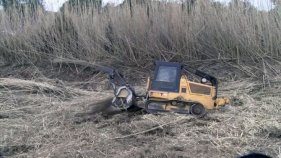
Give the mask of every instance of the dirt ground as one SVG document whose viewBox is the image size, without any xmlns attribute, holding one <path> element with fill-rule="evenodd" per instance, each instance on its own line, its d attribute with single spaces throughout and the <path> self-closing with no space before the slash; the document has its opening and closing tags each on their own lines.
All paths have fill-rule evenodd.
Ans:
<svg viewBox="0 0 281 158">
<path fill-rule="evenodd" d="M 77 157 L 81 158 L 94 157 L 118 157 L 122 158 L 137 157 L 149 157 L 154 158 L 161 157 L 191 157 L 236 157 L 251 152 L 260 152 L 274 157 L 281 158 L 281 78 L 277 77 L 272 78 L 267 82 L 257 81 L 251 77 L 246 77 L 232 71 L 218 73 L 221 82 L 219 96 L 227 96 L 232 98 L 232 105 L 219 110 L 210 111 L 206 117 L 198 118 L 188 115 L 183 115 L 171 113 L 153 114 L 148 114 L 142 111 L 136 112 L 129 112 L 99 113 L 112 95 L 106 80 L 97 80 L 102 74 L 79 73 L 70 76 L 67 69 L 57 70 L 48 70 L 57 72 L 61 75 L 48 75 L 39 69 L 28 66 L 14 67 L 7 72 L 7 66 L 1 68 L 0 89 L 0 157 Z M 140 87 L 135 88 L 141 91 Z"/>
</svg>

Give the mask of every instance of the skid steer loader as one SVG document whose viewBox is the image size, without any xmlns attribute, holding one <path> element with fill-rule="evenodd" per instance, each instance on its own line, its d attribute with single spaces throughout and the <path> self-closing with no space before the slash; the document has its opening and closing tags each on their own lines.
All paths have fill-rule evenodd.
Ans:
<svg viewBox="0 0 281 158">
<path fill-rule="evenodd" d="M 217 97 L 218 87 L 218 82 L 216 78 L 201 71 L 191 69 L 184 65 L 174 62 L 157 61 L 155 64 L 155 68 L 154 75 L 148 79 L 146 90 L 146 95 L 140 96 L 137 95 L 133 87 L 128 84 L 120 73 L 115 69 L 102 66 L 96 66 L 96 68 L 103 72 L 107 73 L 114 92 L 114 97 L 112 101 L 112 106 L 122 110 L 128 110 L 135 107 L 140 108 L 152 113 L 157 112 L 173 112 L 187 114 L 192 114 L 198 116 L 204 116 L 208 110 L 214 109 L 230 103 L 229 99 L 224 97 L 219 98 Z M 201 78 L 201 83 L 190 81 L 187 76 L 188 72 L 193 74 Z"/>
</svg>

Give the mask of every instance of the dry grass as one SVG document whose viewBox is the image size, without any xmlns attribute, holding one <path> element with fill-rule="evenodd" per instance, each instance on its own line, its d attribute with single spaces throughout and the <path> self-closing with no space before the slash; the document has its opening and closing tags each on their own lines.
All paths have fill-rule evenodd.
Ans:
<svg viewBox="0 0 281 158">
<path fill-rule="evenodd" d="M 142 3 L 132 0 L 132 6 L 128 2 L 118 7 L 107 7 L 99 10 L 92 7 L 89 9 L 73 8 L 69 6 L 65 6 L 65 10 L 57 13 L 51 13 L 38 9 L 32 16 L 28 16 L 29 11 L 25 10 L 27 17 L 15 10 L 0 13 L 0 54 L 7 62 L 34 63 L 43 62 L 47 64 L 55 58 L 79 59 L 94 62 L 96 61 L 106 63 L 120 67 L 144 69 L 151 65 L 153 59 L 185 62 L 189 61 L 216 60 L 232 60 L 239 64 L 245 64 L 249 66 L 258 65 L 262 67 L 263 59 L 270 58 L 279 60 L 281 35 L 280 12 L 274 10 L 270 12 L 266 12 L 258 11 L 253 8 L 245 8 L 242 3 L 236 6 L 228 7 L 212 3 L 205 0 L 198 0 L 193 7 L 188 7 L 186 3 L 180 4 L 153 2 L 147 1 Z"/>
<path fill-rule="evenodd" d="M 1 81 L 0 96 L 0 149 L 2 156 L 21 157 L 94 157 L 139 157 L 233 157 L 253 151 L 262 152 L 275 157 L 280 157 L 281 137 L 280 78 L 273 78 L 270 87 L 248 79 L 224 82 L 220 87 L 220 95 L 235 98 L 231 107 L 210 112 L 207 117 L 200 119 L 189 116 L 174 114 L 162 114 L 156 115 L 141 113 L 119 112 L 98 114 L 97 111 L 102 111 L 109 100 L 105 99 L 112 96 L 111 92 L 104 91 L 98 92 L 82 90 L 76 90 L 76 86 L 71 84 L 73 82 L 65 83 L 64 91 L 50 79 L 39 82 L 5 78 Z M 68 96 L 55 94 L 60 88 L 59 93 L 68 93 Z"/>
</svg>

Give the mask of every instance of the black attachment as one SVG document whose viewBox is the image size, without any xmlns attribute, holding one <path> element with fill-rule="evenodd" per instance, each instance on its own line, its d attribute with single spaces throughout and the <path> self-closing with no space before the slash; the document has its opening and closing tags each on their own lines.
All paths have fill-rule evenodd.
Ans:
<svg viewBox="0 0 281 158">
<path fill-rule="evenodd" d="M 119 87 L 125 86 L 129 88 L 133 93 L 133 95 L 135 95 L 135 91 L 134 90 L 125 80 L 122 74 L 116 69 L 115 69 L 108 67 L 97 65 L 95 65 L 95 68 L 102 72 L 106 73 L 107 75 L 108 73 L 108 78 L 114 91 L 114 95 L 116 95 L 117 89 Z"/>
</svg>

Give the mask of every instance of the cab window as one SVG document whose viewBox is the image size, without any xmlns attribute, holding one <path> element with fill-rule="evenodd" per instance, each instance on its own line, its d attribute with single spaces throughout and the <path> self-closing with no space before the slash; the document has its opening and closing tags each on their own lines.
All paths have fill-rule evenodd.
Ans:
<svg viewBox="0 0 281 158">
<path fill-rule="evenodd" d="M 165 82 L 176 82 L 177 76 L 177 67 L 176 67 L 160 66 L 158 72 L 156 79 L 156 81 Z"/>
</svg>

